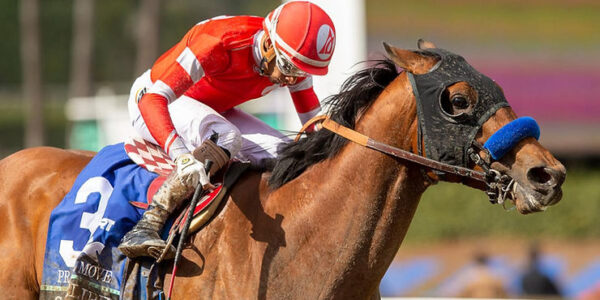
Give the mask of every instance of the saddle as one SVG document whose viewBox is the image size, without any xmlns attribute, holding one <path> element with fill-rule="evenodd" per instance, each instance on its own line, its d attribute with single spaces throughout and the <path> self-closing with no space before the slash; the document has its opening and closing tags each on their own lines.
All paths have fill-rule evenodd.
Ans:
<svg viewBox="0 0 600 300">
<path fill-rule="evenodd" d="M 149 185 L 147 196 L 148 203 L 130 201 L 130 204 L 138 208 L 147 209 L 152 202 L 152 198 L 166 179 L 169 173 L 174 170 L 175 164 L 169 156 L 158 146 L 147 141 L 140 137 L 131 137 L 125 143 L 124 147 L 127 154 L 131 159 L 135 163 L 149 171 L 160 175 Z M 194 209 L 193 218 L 190 225 L 189 234 L 197 231 L 210 220 L 219 205 L 224 197 L 237 180 L 251 164 L 235 160 L 230 162 L 219 172 L 210 178 L 212 183 L 218 187 L 201 198 Z M 168 235 L 181 233 L 189 208 L 189 204 L 179 215 L 175 220 Z"/>
</svg>

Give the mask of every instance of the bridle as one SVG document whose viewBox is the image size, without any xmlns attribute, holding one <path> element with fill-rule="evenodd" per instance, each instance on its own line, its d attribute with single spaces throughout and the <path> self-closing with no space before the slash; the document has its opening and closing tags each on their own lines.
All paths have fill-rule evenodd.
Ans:
<svg viewBox="0 0 600 300">
<path fill-rule="evenodd" d="M 491 203 L 504 204 L 506 199 L 514 199 L 513 190 L 515 186 L 515 179 L 490 167 L 493 162 L 498 160 L 524 138 L 531 137 L 539 138 L 539 128 L 534 119 L 527 117 L 519 118 L 508 123 L 496 132 L 482 145 L 474 139 L 483 124 L 500 108 L 508 105 L 499 87 L 491 80 L 468 65 L 462 57 L 441 49 L 436 49 L 429 52 L 441 58 L 428 74 L 416 75 L 407 72 L 417 104 L 418 126 L 416 153 L 405 150 L 377 141 L 354 130 L 343 126 L 333 120 L 328 116 L 318 116 L 310 120 L 304 125 L 296 139 L 297 141 L 306 129 L 315 124 L 360 145 L 394 157 L 415 163 L 433 171 L 435 176 L 422 172 L 429 181 L 436 182 L 438 177 L 450 174 L 459 176 L 464 182 L 469 179 L 485 184 L 487 194 Z M 473 115 L 458 121 L 449 119 L 440 112 L 439 100 L 443 91 L 450 85 L 462 81 L 469 82 L 471 86 L 478 89 L 479 102 Z M 483 172 L 468 168 L 472 163 L 480 167 Z M 445 143 L 449 136 L 458 143 L 450 144 Z M 421 147 L 425 146 L 425 156 Z M 479 153 L 484 153 L 483 158 Z"/>
<path fill-rule="evenodd" d="M 360 145 L 394 157 L 415 163 L 428 169 L 438 171 L 438 175 L 449 174 L 457 175 L 465 179 L 471 179 L 486 184 L 486 193 L 491 203 L 498 203 L 502 204 L 510 195 L 514 180 L 509 175 L 503 175 L 490 167 L 491 162 L 487 159 L 482 158 L 477 151 L 470 150 L 471 159 L 485 171 L 483 172 L 434 160 L 418 154 L 377 141 L 354 130 L 341 125 L 325 115 L 319 115 L 306 122 L 295 139 L 298 141 L 302 134 L 311 126 L 315 124 L 318 129 L 324 128 L 351 141 Z M 424 173 L 428 181 L 436 182 L 437 180 Z"/>
<path fill-rule="evenodd" d="M 504 205 L 506 199 L 514 199 L 512 192 L 515 182 L 514 178 L 510 177 L 509 175 L 503 174 L 491 167 L 492 160 L 490 159 L 491 155 L 489 150 L 473 139 L 473 145 L 467 151 L 470 160 L 483 169 L 485 175 L 486 193 L 490 202 L 493 204 L 499 204 Z M 483 152 L 487 154 L 483 157 L 478 153 Z"/>
</svg>

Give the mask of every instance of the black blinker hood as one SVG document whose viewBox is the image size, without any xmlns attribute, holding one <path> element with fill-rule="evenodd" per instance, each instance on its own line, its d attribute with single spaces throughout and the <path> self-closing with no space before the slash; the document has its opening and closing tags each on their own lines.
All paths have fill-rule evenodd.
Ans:
<svg viewBox="0 0 600 300">
<path fill-rule="evenodd" d="M 419 146 L 421 142 L 421 134 L 424 139 L 426 156 L 435 160 L 457 166 L 468 167 L 468 159 L 467 150 L 471 147 L 475 136 L 484 122 L 500 108 L 509 106 L 500 88 L 488 77 L 480 73 L 467 63 L 463 57 L 442 49 L 435 48 L 421 51 L 424 55 L 437 56 L 440 60 L 429 73 L 418 75 L 407 73 L 417 100 L 417 109 L 419 125 Z M 478 100 L 470 114 L 458 117 L 450 115 L 443 111 L 440 102 L 442 94 L 446 88 L 455 83 L 464 81 L 477 91 Z M 422 147 L 418 147 L 420 153 Z"/>
</svg>

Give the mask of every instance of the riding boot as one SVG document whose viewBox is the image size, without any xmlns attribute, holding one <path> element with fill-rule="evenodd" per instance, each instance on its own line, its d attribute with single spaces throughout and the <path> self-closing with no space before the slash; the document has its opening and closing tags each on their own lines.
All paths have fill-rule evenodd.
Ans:
<svg viewBox="0 0 600 300">
<path fill-rule="evenodd" d="M 125 255 L 130 258 L 133 258 L 141 256 L 150 256 L 157 259 L 168 244 L 159 236 L 159 233 L 162 229 L 170 213 L 164 209 L 158 206 L 150 205 L 139 222 L 124 236 L 118 248 Z M 175 250 L 174 246 L 170 244 L 166 258 L 171 258 L 174 256 Z"/>
<path fill-rule="evenodd" d="M 118 248 L 128 257 L 133 258 L 141 256 L 150 256 L 157 259 L 168 244 L 161 238 L 159 233 L 162 229 L 167 219 L 176 208 L 193 193 L 194 187 L 185 186 L 176 175 L 176 171 L 173 171 L 152 198 L 152 203 L 144 213 L 141 220 L 124 236 Z M 171 244 L 165 257 L 170 258 L 174 257 L 175 247 Z"/>
<path fill-rule="evenodd" d="M 161 238 L 159 233 L 162 229 L 169 216 L 187 199 L 193 194 L 195 187 L 186 185 L 177 175 L 177 171 L 175 169 L 167 178 L 153 197 L 152 202 L 148 209 L 143 215 L 141 220 L 135 225 L 133 229 L 124 236 L 118 248 L 128 257 L 133 258 L 141 256 L 150 256 L 155 258 L 159 257 L 168 244 Z M 199 147 L 194 152 L 194 156 L 200 161 L 207 159 L 213 162 L 211 173 L 215 173 L 228 163 L 230 157 L 228 152 L 222 148 L 218 146 L 211 140 L 207 140 Z M 174 257 L 176 248 L 172 245 L 170 245 L 165 256 L 166 259 Z"/>
</svg>

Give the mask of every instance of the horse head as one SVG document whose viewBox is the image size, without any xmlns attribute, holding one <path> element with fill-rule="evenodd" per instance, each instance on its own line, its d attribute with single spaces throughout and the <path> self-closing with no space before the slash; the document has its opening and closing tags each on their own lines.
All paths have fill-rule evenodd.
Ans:
<svg viewBox="0 0 600 300">
<path fill-rule="evenodd" d="M 272 172 L 266 176 L 270 187 L 261 199 L 265 209 L 271 208 L 271 215 L 279 214 L 284 217 L 281 227 L 285 233 L 286 248 L 278 252 L 281 265 L 290 266 L 291 270 L 281 274 L 297 273 L 307 287 L 301 294 L 304 298 L 378 298 L 377 288 L 407 232 L 422 195 L 429 186 L 439 180 L 462 183 L 485 191 L 494 203 L 512 203 L 524 214 L 542 210 L 559 201 L 562 196 L 561 188 L 566 172 L 564 166 L 538 143 L 539 127 L 531 117 L 518 118 L 508 104 L 501 89 L 495 82 L 472 67 L 462 57 L 426 42 L 420 42 L 420 50 L 404 50 L 385 45 L 390 58 L 352 75 L 344 82 L 339 93 L 326 100 L 328 111 L 326 115 L 313 118 L 305 127 L 316 123 L 320 129 L 282 147 Z M 315 292 L 309 289 L 314 286 L 320 287 Z M 400 73 L 398 65 L 406 71 Z"/>
<path fill-rule="evenodd" d="M 544 210 L 560 201 L 562 194 L 561 186 L 565 179 L 566 169 L 551 153 L 538 142 L 539 128 L 532 118 L 518 118 L 507 102 L 500 86 L 495 82 L 472 67 L 460 56 L 445 50 L 437 48 L 433 43 L 419 40 L 419 50 L 408 50 L 396 48 L 384 43 L 384 47 L 393 62 L 405 70 L 417 105 L 417 124 L 413 137 L 413 152 L 449 165 L 465 167 L 485 174 L 486 180 L 478 181 L 430 171 L 426 175 L 433 180 L 461 181 L 470 186 L 486 191 L 492 202 L 503 203 L 505 199 L 513 202 L 519 212 L 524 214 Z"/>
</svg>

